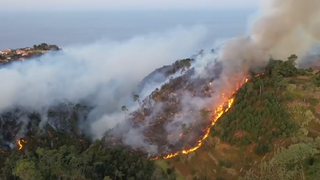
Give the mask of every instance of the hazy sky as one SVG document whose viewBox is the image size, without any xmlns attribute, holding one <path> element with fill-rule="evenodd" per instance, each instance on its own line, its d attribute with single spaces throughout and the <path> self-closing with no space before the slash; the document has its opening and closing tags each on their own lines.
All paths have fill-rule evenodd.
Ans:
<svg viewBox="0 0 320 180">
<path fill-rule="evenodd" d="M 131 10 L 140 9 L 202 9 L 233 8 L 252 8 L 257 6 L 259 0 L 54 0 L 50 1 L 44 0 L 1 0 L 0 5 L 0 11 L 25 10 L 85 10 L 92 10 L 99 9 L 106 10 L 133 9 Z"/>
</svg>

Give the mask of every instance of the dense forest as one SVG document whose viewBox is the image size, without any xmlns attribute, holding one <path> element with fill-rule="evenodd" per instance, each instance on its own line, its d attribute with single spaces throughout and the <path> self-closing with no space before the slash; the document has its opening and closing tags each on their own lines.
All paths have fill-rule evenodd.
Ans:
<svg viewBox="0 0 320 180">
<path fill-rule="evenodd" d="M 290 137 L 293 133 L 297 131 L 298 127 L 291 119 L 290 115 L 287 111 L 284 102 L 292 98 L 290 94 L 282 95 L 283 89 L 286 85 L 285 79 L 283 78 L 296 76 L 300 73 L 305 73 L 305 71 L 299 72 L 295 67 L 295 58 L 287 61 L 271 60 L 270 63 L 265 72 L 258 77 L 252 79 L 239 90 L 236 95 L 236 100 L 232 109 L 218 121 L 217 126 L 212 127 L 212 135 L 217 136 L 223 141 L 231 144 L 232 145 L 238 143 L 243 145 L 247 145 L 253 143 L 257 143 L 255 150 L 256 154 L 262 154 L 271 151 L 272 147 L 271 143 L 274 138 L 283 138 Z"/>
<path fill-rule="evenodd" d="M 63 180 L 84 180 L 88 179 L 113 180 L 125 179 L 132 180 L 148 180 L 175 179 L 175 175 L 172 169 L 169 168 L 164 170 L 155 166 L 154 162 L 146 158 L 139 153 L 119 147 L 106 148 L 101 141 L 96 141 L 91 143 L 87 140 L 73 137 L 66 133 L 53 131 L 45 131 L 41 137 L 31 136 L 21 140 L 21 149 L 8 152 L 1 152 L 0 159 L 1 172 L 0 179 L 15 180 L 19 179 L 24 180 L 54 180 L 58 179 Z"/>
</svg>

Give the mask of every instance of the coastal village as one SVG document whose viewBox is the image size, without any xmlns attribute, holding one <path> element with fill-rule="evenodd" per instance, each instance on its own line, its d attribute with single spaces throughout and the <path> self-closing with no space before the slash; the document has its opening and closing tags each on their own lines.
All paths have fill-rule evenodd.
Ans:
<svg viewBox="0 0 320 180">
<path fill-rule="evenodd" d="M 45 43 L 42 43 L 38 45 L 34 45 L 33 47 L 28 47 L 16 49 L 7 49 L 0 51 L 0 64 L 6 64 L 11 62 L 24 60 L 38 57 L 50 51 L 58 51 L 62 50 L 56 45 L 49 45 Z"/>
</svg>

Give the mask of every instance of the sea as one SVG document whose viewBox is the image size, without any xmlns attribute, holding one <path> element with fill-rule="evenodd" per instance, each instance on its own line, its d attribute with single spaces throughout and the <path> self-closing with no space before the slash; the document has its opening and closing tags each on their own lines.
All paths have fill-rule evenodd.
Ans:
<svg viewBox="0 0 320 180">
<path fill-rule="evenodd" d="M 246 34 L 249 20 L 254 16 L 255 9 L 234 9 L 232 10 L 185 10 L 175 11 L 171 10 L 165 11 L 96 11 L 50 12 L 0 12 L 0 50 L 10 48 L 17 48 L 30 46 L 41 43 L 55 44 L 61 47 L 68 46 L 75 44 L 84 44 L 93 42 L 102 39 L 106 39 L 114 41 L 122 41 L 133 37 L 156 32 L 161 32 L 179 26 L 187 28 L 197 25 L 205 26 L 208 30 L 208 41 L 214 41 L 215 39 L 228 38 L 235 36 Z"/>
</svg>

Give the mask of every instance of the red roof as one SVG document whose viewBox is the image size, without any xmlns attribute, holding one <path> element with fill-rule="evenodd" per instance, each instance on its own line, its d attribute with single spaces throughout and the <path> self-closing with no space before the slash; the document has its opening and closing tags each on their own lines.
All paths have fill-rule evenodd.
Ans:
<svg viewBox="0 0 320 180">
<path fill-rule="evenodd" d="M 1 51 L 3 53 L 8 53 L 12 51 L 9 49 Z"/>
<path fill-rule="evenodd" d="M 20 53 L 24 53 L 26 51 L 22 50 L 18 50 L 15 52 Z"/>
</svg>

